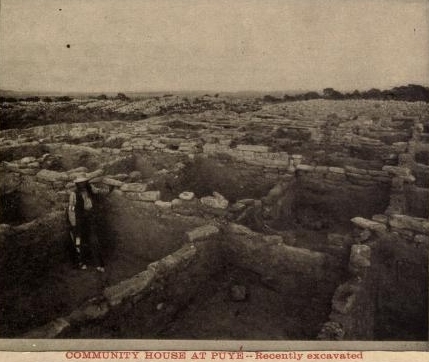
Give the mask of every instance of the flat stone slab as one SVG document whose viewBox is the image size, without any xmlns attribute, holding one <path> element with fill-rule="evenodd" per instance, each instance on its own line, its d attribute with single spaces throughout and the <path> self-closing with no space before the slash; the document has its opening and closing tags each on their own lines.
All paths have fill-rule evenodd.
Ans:
<svg viewBox="0 0 429 362">
<path fill-rule="evenodd" d="M 356 174 L 363 174 L 363 175 L 368 173 L 367 170 L 358 168 L 351 166 L 346 165 L 345 168 L 346 172 Z"/>
<path fill-rule="evenodd" d="M 102 183 L 109 186 L 120 187 L 124 184 L 124 182 L 111 178 L 105 177 L 102 179 Z"/>
<path fill-rule="evenodd" d="M 64 181 L 68 181 L 69 177 L 66 172 L 60 172 L 43 169 L 44 170 L 39 171 L 36 176 L 39 180 L 47 182 Z"/>
<path fill-rule="evenodd" d="M 192 200 L 195 196 L 196 195 L 192 192 L 186 191 L 184 192 L 183 192 L 179 194 L 179 198 L 186 201 Z"/>
<path fill-rule="evenodd" d="M 302 164 L 300 164 L 296 166 L 296 169 L 300 171 L 307 171 L 309 172 L 314 171 L 315 167 L 310 165 Z"/>
<path fill-rule="evenodd" d="M 378 222 L 367 219 L 360 217 L 356 217 L 351 219 L 351 222 L 356 225 L 364 229 L 368 229 L 372 231 L 381 232 L 386 231 L 387 229 L 386 225 Z"/>
<path fill-rule="evenodd" d="M 216 192 L 213 192 L 213 196 L 209 196 L 203 197 L 200 200 L 203 205 L 213 208 L 220 209 L 225 209 L 228 207 L 229 201 L 220 194 Z"/>
<path fill-rule="evenodd" d="M 342 168 L 338 167 L 328 167 L 328 170 L 331 172 L 340 174 L 344 174 L 345 172 L 346 171 Z"/>
<path fill-rule="evenodd" d="M 421 218 L 413 217 L 406 215 L 392 214 L 389 220 L 390 226 L 400 229 L 406 229 L 416 231 L 421 234 L 429 235 L 429 220 Z"/>
<path fill-rule="evenodd" d="M 401 177 L 406 177 L 411 175 L 411 173 L 410 169 L 405 167 L 401 167 L 395 166 L 386 165 L 382 167 L 382 170 L 387 172 L 390 174 Z"/>
<path fill-rule="evenodd" d="M 247 235 L 255 235 L 258 233 L 256 233 L 249 228 L 243 225 L 234 223 L 229 223 L 228 228 L 229 232 L 236 234 Z"/>
<path fill-rule="evenodd" d="M 187 236 L 189 241 L 192 242 L 199 240 L 205 239 L 211 236 L 215 235 L 219 233 L 219 229 L 216 226 L 212 225 L 203 225 L 205 226 L 198 227 L 186 233 Z"/>
<path fill-rule="evenodd" d="M 267 146 L 257 145 L 245 145 L 239 144 L 241 145 L 237 145 L 237 150 L 255 152 L 269 152 L 270 150 L 271 149 Z"/>
<path fill-rule="evenodd" d="M 125 183 L 121 186 L 120 190 L 124 192 L 137 192 L 135 193 L 145 192 L 147 189 L 147 184 L 141 183 Z"/>
<path fill-rule="evenodd" d="M 109 304 L 113 306 L 121 303 L 123 299 L 128 298 L 137 294 L 141 292 L 150 285 L 154 278 L 155 274 L 152 270 L 146 270 L 138 274 L 115 285 L 106 288 L 103 293 L 104 297 L 108 300 Z"/>
</svg>

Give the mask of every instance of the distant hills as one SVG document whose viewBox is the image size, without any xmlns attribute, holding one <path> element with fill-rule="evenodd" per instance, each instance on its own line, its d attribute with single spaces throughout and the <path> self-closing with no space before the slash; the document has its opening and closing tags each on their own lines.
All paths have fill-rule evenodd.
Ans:
<svg viewBox="0 0 429 362">
<path fill-rule="evenodd" d="M 419 101 L 429 102 L 429 87 L 415 84 L 407 84 L 409 85 L 396 87 L 386 90 L 382 90 L 375 88 L 363 91 L 355 90 L 351 92 L 342 93 L 332 88 L 326 88 L 320 93 L 315 91 L 291 90 L 283 92 L 279 91 L 268 92 L 254 90 L 234 92 L 219 92 L 198 90 L 196 91 L 175 91 L 171 92 L 167 91 L 145 92 L 123 92 L 128 98 L 143 98 L 167 96 L 195 96 L 195 97 L 207 95 L 211 96 L 218 95 L 231 97 L 262 98 L 267 102 L 294 101 L 316 99 L 332 99 L 336 100 L 347 99 L 365 99 L 388 100 Z M 6 90 L 0 89 L 0 101 L 15 101 L 19 99 L 32 98 L 34 99 L 46 97 L 62 97 L 67 96 L 71 98 L 87 98 L 100 96 L 102 94 L 109 98 L 113 98 L 117 96 L 118 92 L 64 92 L 42 91 L 22 91 Z"/>
</svg>

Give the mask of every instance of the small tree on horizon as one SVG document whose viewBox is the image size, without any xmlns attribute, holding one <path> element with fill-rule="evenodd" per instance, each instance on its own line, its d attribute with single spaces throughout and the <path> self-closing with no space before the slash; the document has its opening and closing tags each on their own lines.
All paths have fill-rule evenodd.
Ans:
<svg viewBox="0 0 429 362">
<path fill-rule="evenodd" d="M 116 99 L 118 99 L 124 101 L 129 100 L 129 96 L 128 98 L 124 93 L 118 93 L 116 97 Z"/>
</svg>

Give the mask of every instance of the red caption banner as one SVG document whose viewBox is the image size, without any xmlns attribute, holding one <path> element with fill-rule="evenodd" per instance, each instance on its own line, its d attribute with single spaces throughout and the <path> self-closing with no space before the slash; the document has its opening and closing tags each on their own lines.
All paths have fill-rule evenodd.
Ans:
<svg viewBox="0 0 429 362">
<path fill-rule="evenodd" d="M 122 360 L 127 359 L 134 360 L 138 359 L 147 360 L 161 360 L 165 361 L 182 360 L 223 360 L 227 361 L 240 360 L 283 360 L 288 361 L 292 360 L 299 361 L 332 360 L 360 360 L 364 359 L 363 352 L 356 351 L 352 352 L 312 352 L 298 351 L 276 352 L 252 352 L 236 351 L 232 352 L 222 351 L 195 351 L 191 352 L 185 351 L 66 351 L 65 358 L 69 360 Z"/>
</svg>

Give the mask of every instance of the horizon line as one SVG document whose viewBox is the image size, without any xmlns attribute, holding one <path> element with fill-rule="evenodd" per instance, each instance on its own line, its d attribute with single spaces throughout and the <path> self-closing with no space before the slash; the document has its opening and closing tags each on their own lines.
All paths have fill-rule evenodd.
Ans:
<svg viewBox="0 0 429 362">
<path fill-rule="evenodd" d="M 429 82 L 425 83 L 424 82 L 418 83 L 411 83 L 396 85 L 385 88 L 370 87 L 366 88 L 353 88 L 343 89 L 332 87 L 315 88 L 309 89 L 304 88 L 288 89 L 252 89 L 230 90 L 208 89 L 190 89 L 170 90 L 166 89 L 152 90 L 70 90 L 66 91 L 60 90 L 22 89 L 6 89 L 0 88 L 0 92 L 10 92 L 23 93 L 27 92 L 36 93 L 51 93 L 74 94 L 78 93 L 89 94 L 118 93 L 130 94 L 131 93 L 209 93 L 243 93 L 247 92 L 252 93 L 268 93 L 273 92 L 277 93 L 298 92 L 319 92 L 327 88 L 332 88 L 340 92 L 352 92 L 356 90 L 360 92 L 370 90 L 370 89 L 389 90 L 394 88 L 408 86 L 412 85 L 424 87 L 429 87 Z"/>
</svg>

